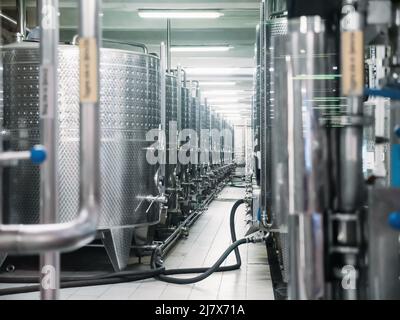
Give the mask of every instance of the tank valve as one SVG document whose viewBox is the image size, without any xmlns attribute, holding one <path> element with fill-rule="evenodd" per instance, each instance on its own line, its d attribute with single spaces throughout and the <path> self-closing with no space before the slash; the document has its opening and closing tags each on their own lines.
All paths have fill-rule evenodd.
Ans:
<svg viewBox="0 0 400 320">
<path fill-rule="evenodd" d="M 148 213 L 154 203 L 164 204 L 168 203 L 168 200 L 166 196 L 164 195 L 160 195 L 156 196 L 138 196 L 137 198 L 141 200 L 135 210 L 136 213 L 144 201 L 150 202 L 150 204 L 146 210 L 146 213 Z"/>
</svg>

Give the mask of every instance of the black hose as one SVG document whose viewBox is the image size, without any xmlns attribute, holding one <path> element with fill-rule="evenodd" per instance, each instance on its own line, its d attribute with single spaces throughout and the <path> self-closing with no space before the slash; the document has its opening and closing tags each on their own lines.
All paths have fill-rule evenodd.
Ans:
<svg viewBox="0 0 400 320">
<path fill-rule="evenodd" d="M 220 272 L 236 270 L 241 267 L 241 259 L 238 247 L 242 244 L 247 243 L 248 239 L 237 240 L 235 228 L 235 217 L 237 209 L 245 201 L 241 199 L 234 203 L 230 215 L 230 230 L 232 243 L 228 248 L 212 267 L 206 268 L 196 268 L 174 269 L 167 270 L 163 267 L 154 268 L 154 254 L 156 251 L 153 252 L 151 265 L 153 269 L 145 271 L 125 271 L 114 273 L 110 273 L 99 275 L 82 277 L 70 276 L 65 276 L 61 278 L 60 288 L 66 288 L 90 286 L 121 283 L 137 281 L 155 277 L 157 279 L 167 282 L 181 284 L 187 284 L 197 282 L 203 280 L 215 272 Z M 12 294 L 35 292 L 40 290 L 40 286 L 37 284 L 28 286 L 8 288 L 0 289 L 0 296 Z M 0 282 L 7 283 L 29 283 L 38 282 L 39 278 L 36 276 L 26 277 L 6 277 L 0 278 Z M 236 264 L 229 266 L 219 267 L 232 251 L 233 251 L 235 252 Z M 184 274 L 190 274 L 193 273 L 203 273 L 193 278 L 187 279 L 182 279 L 167 277 L 167 275 Z"/>
<path fill-rule="evenodd" d="M 156 269 L 141 271 L 130 271 L 112 272 L 104 274 L 97 275 L 91 276 L 61 276 L 61 282 L 87 281 L 92 281 L 104 279 L 117 278 L 127 278 L 137 276 L 139 277 L 148 275 L 151 277 L 155 274 L 164 272 L 165 268 L 161 267 Z M 37 276 L 24 276 L 18 277 L 0 277 L 0 283 L 35 283 L 40 281 L 40 278 Z"/>
<path fill-rule="evenodd" d="M 230 217 L 230 229 L 232 245 L 227 249 L 216 263 L 212 267 L 198 268 L 170 269 L 166 269 L 164 273 L 156 277 L 158 279 L 162 281 L 171 283 L 180 284 L 189 284 L 197 282 L 203 280 L 215 272 L 220 272 L 231 271 L 235 270 L 240 269 L 242 263 L 239 248 L 238 250 L 239 245 L 247 242 L 246 238 L 237 241 L 235 226 L 235 220 L 236 212 L 238 208 L 241 204 L 245 203 L 243 199 L 240 199 L 235 202 L 231 210 Z M 235 252 L 236 262 L 234 265 L 219 267 L 222 263 L 229 255 L 233 251 Z M 200 275 L 192 278 L 186 279 L 175 278 L 169 277 L 165 277 L 165 275 L 190 274 L 193 273 L 204 273 Z M 152 257 L 152 267 L 154 267 L 154 254 Z"/>
<path fill-rule="evenodd" d="M 138 273 L 139 275 L 119 277 L 113 277 L 94 279 L 90 279 L 74 281 L 62 282 L 60 284 L 60 288 L 65 288 L 80 287 L 102 285 L 123 283 L 132 282 L 151 278 L 165 271 L 162 267 L 158 269 L 155 269 L 146 271 L 146 274 L 142 273 Z M 16 287 L 0 289 L 0 296 L 8 295 L 13 294 L 28 293 L 33 292 L 40 291 L 40 287 L 39 283 L 34 285 L 27 286 L 21 287 Z"/>
<path fill-rule="evenodd" d="M 190 284 L 195 283 L 201 281 L 205 279 L 218 270 L 220 266 L 229 255 L 233 251 L 239 247 L 239 246 L 248 242 L 247 238 L 243 238 L 231 244 L 228 248 L 219 259 L 215 262 L 213 266 L 209 268 L 204 272 L 197 276 L 190 278 L 186 279 L 170 277 L 166 276 L 163 274 L 156 276 L 156 279 L 166 282 L 176 284 Z M 176 271 L 180 274 L 182 270 L 177 269 Z M 234 268 L 237 269 L 237 267 Z"/>
</svg>

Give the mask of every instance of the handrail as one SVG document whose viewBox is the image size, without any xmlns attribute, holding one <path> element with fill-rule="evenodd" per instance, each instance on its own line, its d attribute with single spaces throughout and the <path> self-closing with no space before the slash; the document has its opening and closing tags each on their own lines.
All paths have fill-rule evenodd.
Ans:
<svg viewBox="0 0 400 320">
<path fill-rule="evenodd" d="M 145 54 L 148 54 L 149 51 L 147 46 L 145 44 L 137 42 L 132 42 L 120 41 L 116 40 L 108 39 L 103 38 L 102 41 L 103 43 L 106 42 L 118 44 L 127 45 L 135 47 L 141 48 Z M 79 42 L 79 36 L 77 35 L 75 35 L 72 40 L 71 44 L 73 45 L 77 45 Z"/>
<path fill-rule="evenodd" d="M 7 21 L 15 25 L 19 24 L 18 23 L 16 20 L 2 12 L 0 8 L 0 18 L 2 18 Z M 27 27 L 26 26 L 26 29 L 29 33 L 31 30 L 31 29 Z"/>
<path fill-rule="evenodd" d="M 129 41 L 130 42 L 122 41 L 107 39 L 102 39 L 103 42 L 107 42 L 112 43 L 126 45 L 141 48 L 145 54 L 148 54 L 148 48 L 145 44 L 137 42 L 133 42 Z"/>
<path fill-rule="evenodd" d="M 99 6 L 99 0 L 80 0 L 80 38 L 88 40 L 79 49 L 89 57 L 86 61 L 81 61 L 81 75 L 80 122 L 80 206 L 78 217 L 70 222 L 64 223 L 29 225 L 0 225 L 0 251 L 23 254 L 33 254 L 45 251 L 68 251 L 76 249 L 93 240 L 97 227 L 99 208 L 99 178 L 100 174 L 99 165 L 99 147 L 100 143 L 99 124 L 99 82 L 98 75 L 100 38 L 98 28 Z M 53 77 L 57 80 L 58 24 L 57 7 L 59 1 L 51 0 L 41 0 L 42 39 L 40 43 L 42 56 L 41 65 L 41 91 L 40 100 L 42 116 L 42 128 L 48 133 L 55 129 L 57 109 L 57 86 L 54 84 L 52 94 L 47 94 L 46 88 L 43 84 L 43 77 Z M 42 210 L 47 210 L 51 207 L 48 202 L 49 183 L 54 184 L 55 175 L 50 174 L 42 169 L 41 183 L 44 187 L 41 193 Z M 44 168 L 51 169 L 56 153 L 56 145 L 49 145 L 49 140 L 43 135 L 45 142 L 44 146 L 49 153 Z M 91 85 L 91 96 L 85 96 L 81 89 Z M 90 79 L 86 78 L 84 74 L 90 74 Z M 57 143 L 54 138 L 51 143 Z M 49 199 L 54 204 L 54 200 Z"/>
</svg>

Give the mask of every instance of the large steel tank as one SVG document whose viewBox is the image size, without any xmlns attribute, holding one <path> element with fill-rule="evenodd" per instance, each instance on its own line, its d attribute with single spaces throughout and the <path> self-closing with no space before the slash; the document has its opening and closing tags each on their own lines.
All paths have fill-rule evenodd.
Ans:
<svg viewBox="0 0 400 320">
<path fill-rule="evenodd" d="M 323 24 L 318 18 L 309 17 L 301 23 L 299 19 L 293 19 L 288 22 L 286 18 L 279 17 L 268 21 L 266 31 L 271 44 L 267 57 L 270 64 L 271 73 L 266 75 L 270 86 L 265 92 L 270 92 L 269 97 L 271 113 L 272 163 L 272 172 L 273 216 L 275 226 L 281 230 L 280 237 L 284 266 L 284 275 L 287 280 L 289 253 L 289 240 L 296 235 L 287 232 L 289 225 L 289 232 L 293 224 L 290 220 L 294 212 L 289 212 L 290 194 L 290 183 L 294 186 L 296 193 L 294 205 L 297 206 L 308 201 L 304 200 L 307 195 L 304 186 L 303 175 L 304 167 L 304 133 L 312 126 L 305 119 L 306 107 L 310 107 L 317 115 L 318 120 L 330 120 L 334 115 L 340 114 L 341 102 L 336 97 L 338 91 L 337 56 L 335 52 L 331 50 L 331 35 L 327 32 L 316 33 L 316 37 L 310 30 L 316 25 L 322 28 Z M 289 159 L 288 146 L 292 138 L 288 136 L 288 118 L 290 104 L 294 106 L 295 112 L 290 116 L 294 119 L 291 128 L 295 136 L 294 146 L 295 158 L 292 170 L 292 176 L 289 178 Z M 321 129 L 321 139 L 327 144 L 326 131 Z M 325 177 L 319 172 L 319 182 L 323 182 Z M 317 150 L 321 146 L 316 144 L 313 149 Z M 306 32 L 300 31 L 306 27 L 310 29 Z M 302 210 L 291 208 L 297 213 Z M 295 251 L 290 241 L 291 250 Z M 316 199 L 323 199 L 322 195 Z M 322 158 L 321 165 L 325 164 Z M 325 167 L 323 171 L 328 171 Z"/>
<path fill-rule="evenodd" d="M 272 220 L 275 226 L 282 231 L 276 236 L 282 255 L 284 281 L 288 281 L 289 255 L 289 238 L 287 233 L 288 223 L 288 177 L 287 148 L 282 146 L 287 146 L 287 82 L 286 75 L 282 74 L 286 69 L 285 57 L 287 53 L 287 29 L 288 21 L 286 17 L 272 17 L 266 23 L 265 28 L 266 38 L 269 45 L 269 50 L 265 51 L 267 67 L 270 71 L 266 73 L 265 91 L 267 95 L 268 109 L 268 114 L 269 118 L 267 123 L 270 125 L 270 153 L 271 157 L 268 157 L 266 167 L 270 167 L 271 190 L 267 190 L 272 194 Z"/>
<path fill-rule="evenodd" d="M 100 62 L 101 90 L 100 94 L 101 132 L 101 214 L 98 228 L 115 269 L 122 269 L 127 263 L 134 227 L 155 224 L 159 221 L 159 212 L 157 204 L 149 208 L 149 203 L 141 198 L 147 196 L 155 196 L 159 193 L 154 180 L 157 168 L 146 161 L 146 151 L 152 142 L 147 142 L 145 138 L 146 131 L 160 127 L 160 82 L 159 59 L 154 56 L 130 51 L 102 48 Z M 4 127 L 11 132 L 10 149 L 15 150 L 25 150 L 39 142 L 40 135 L 39 116 L 39 46 L 36 42 L 4 46 L 2 52 L 4 67 Z M 59 91 L 58 104 L 59 131 L 58 156 L 59 220 L 63 222 L 72 220 L 78 211 L 79 197 L 79 47 L 68 45 L 59 45 Z M 4 188 L 7 193 L 5 200 L 5 222 L 10 223 L 34 224 L 39 222 L 39 170 L 30 164 L 22 163 L 18 167 L 7 169 L 4 181 Z"/>
</svg>

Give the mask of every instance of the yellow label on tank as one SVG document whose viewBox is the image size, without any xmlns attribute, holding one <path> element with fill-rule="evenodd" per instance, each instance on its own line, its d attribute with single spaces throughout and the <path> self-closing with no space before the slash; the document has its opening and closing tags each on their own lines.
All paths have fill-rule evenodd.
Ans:
<svg viewBox="0 0 400 320">
<path fill-rule="evenodd" d="M 363 31 L 349 31 L 347 32 L 343 32 L 341 38 L 341 54 L 342 88 L 342 94 L 346 96 L 359 96 L 363 94 L 364 88 L 364 54 Z"/>
<path fill-rule="evenodd" d="M 80 101 L 83 103 L 98 103 L 98 67 L 97 44 L 95 38 L 79 38 L 80 60 Z"/>
</svg>

